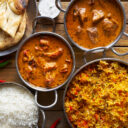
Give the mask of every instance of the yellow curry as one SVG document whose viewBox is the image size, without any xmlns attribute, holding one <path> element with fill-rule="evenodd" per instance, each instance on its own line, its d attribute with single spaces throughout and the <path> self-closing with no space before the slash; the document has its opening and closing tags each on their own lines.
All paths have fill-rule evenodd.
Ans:
<svg viewBox="0 0 128 128">
<path fill-rule="evenodd" d="M 64 42 L 60 39 L 56 37 L 47 35 L 45 36 L 34 37 L 24 44 L 19 54 L 18 61 L 18 65 L 21 76 L 27 81 L 36 86 L 47 88 L 54 88 L 62 84 L 66 81 L 72 70 L 72 68 L 73 62 L 71 53 L 69 49 Z"/>
</svg>

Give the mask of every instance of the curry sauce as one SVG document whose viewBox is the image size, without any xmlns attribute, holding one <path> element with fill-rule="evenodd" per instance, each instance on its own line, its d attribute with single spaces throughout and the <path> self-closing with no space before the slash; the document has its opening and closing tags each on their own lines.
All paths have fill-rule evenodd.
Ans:
<svg viewBox="0 0 128 128">
<path fill-rule="evenodd" d="M 70 8 L 67 14 L 66 19 L 66 24 L 68 32 L 68 33 L 74 42 L 83 47 L 86 48 L 90 49 L 98 47 L 106 46 L 112 43 L 119 35 L 121 31 L 123 23 L 123 15 L 121 10 L 119 6 L 116 1 L 117 0 L 76 0 Z"/>
<path fill-rule="evenodd" d="M 62 84 L 66 81 L 72 70 L 73 64 L 72 55 L 69 48 L 64 43 L 62 40 L 56 37 L 47 35 L 45 36 L 43 36 L 35 37 L 31 39 L 23 45 L 19 54 L 18 61 L 19 72 L 24 79 L 30 83 L 36 86 L 47 88 L 53 88 L 58 86 Z"/>
</svg>

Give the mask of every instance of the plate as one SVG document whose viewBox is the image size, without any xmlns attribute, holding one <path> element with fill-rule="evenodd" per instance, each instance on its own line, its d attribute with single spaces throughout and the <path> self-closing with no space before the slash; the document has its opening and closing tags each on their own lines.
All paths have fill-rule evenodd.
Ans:
<svg viewBox="0 0 128 128">
<path fill-rule="evenodd" d="M 7 49 L 2 51 L 0 51 L 0 57 L 8 55 L 16 51 L 17 51 L 19 45 L 21 41 L 28 37 L 28 36 L 32 34 L 32 29 L 33 31 L 32 27 L 32 23 L 34 19 L 37 15 L 38 13 L 37 9 L 36 0 L 29 0 L 29 3 L 27 9 L 27 22 L 26 29 L 25 33 L 23 37 L 18 44 Z"/>
</svg>

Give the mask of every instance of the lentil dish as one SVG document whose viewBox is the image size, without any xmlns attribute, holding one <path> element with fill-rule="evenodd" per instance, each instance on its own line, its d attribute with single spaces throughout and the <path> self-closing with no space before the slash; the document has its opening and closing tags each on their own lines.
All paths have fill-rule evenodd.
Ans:
<svg viewBox="0 0 128 128">
<path fill-rule="evenodd" d="M 73 61 L 71 52 L 67 45 L 61 39 L 51 35 L 44 35 L 36 37 L 35 37 L 27 41 L 22 47 L 19 53 L 18 60 L 18 65 L 19 71 L 24 80 L 36 86 L 46 88 L 54 88 L 62 84 L 66 81 L 70 74 L 72 70 L 73 65 Z"/>
<path fill-rule="evenodd" d="M 120 63 L 112 61 L 100 61 L 89 65 L 76 75 L 69 85 L 68 88 L 65 99 L 65 110 L 70 121 L 74 128 L 128 128 L 128 67 Z"/>
<path fill-rule="evenodd" d="M 73 41 L 78 44 L 78 45 L 88 49 L 90 49 L 98 47 L 102 47 L 107 46 L 116 40 L 120 33 L 123 25 L 123 14 L 116 0 L 76 0 L 70 7 L 67 14 L 66 19 L 66 25 L 68 33 Z"/>
</svg>

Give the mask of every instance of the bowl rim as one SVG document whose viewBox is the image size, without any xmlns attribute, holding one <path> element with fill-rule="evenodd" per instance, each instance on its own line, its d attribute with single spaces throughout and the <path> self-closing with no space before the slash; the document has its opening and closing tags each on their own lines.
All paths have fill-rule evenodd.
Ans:
<svg viewBox="0 0 128 128">
<path fill-rule="evenodd" d="M 30 36 L 23 41 L 20 45 L 17 51 L 16 56 L 16 70 L 18 74 L 18 75 L 24 84 L 33 89 L 37 91 L 43 92 L 47 92 L 54 91 L 60 88 L 65 85 L 73 74 L 75 70 L 75 64 L 76 66 L 75 58 L 75 54 L 72 47 L 71 46 L 68 41 L 58 34 L 53 32 L 38 32 L 36 33 L 35 33 Z M 67 81 L 65 81 L 60 85 L 54 88 L 47 89 L 45 88 L 35 86 L 23 79 L 22 75 L 20 73 L 18 65 L 18 57 L 21 49 L 24 44 L 29 40 L 35 37 L 40 36 L 42 35 L 48 35 L 53 36 L 62 40 L 66 45 L 69 49 L 71 53 L 73 62 L 72 69 L 69 75 L 66 80 Z"/>
<path fill-rule="evenodd" d="M 67 21 L 66 21 L 68 13 L 71 7 L 74 3 L 76 0 L 72 0 L 69 4 L 65 12 L 64 17 L 64 28 L 67 36 L 74 46 L 75 46 L 85 52 L 89 52 L 101 49 L 108 49 L 112 47 L 117 43 L 118 43 L 118 42 L 123 35 L 125 31 L 126 25 L 126 15 L 125 10 L 120 0 L 115 0 L 117 3 L 121 11 L 123 17 L 123 21 L 122 28 L 119 34 L 114 41 L 107 45 L 108 46 L 100 47 L 101 46 L 90 49 L 86 48 L 82 46 L 81 46 L 73 40 L 68 32 L 67 23 Z"/>
<path fill-rule="evenodd" d="M 89 62 L 86 63 L 77 70 L 72 76 L 68 82 L 65 88 L 63 96 L 63 106 L 64 114 L 66 118 L 68 123 L 70 126 L 71 127 L 73 128 L 73 126 L 68 117 L 67 112 L 66 114 L 65 101 L 66 95 L 70 84 L 75 76 L 85 68 L 90 65 L 96 63 L 100 61 L 108 61 L 117 62 L 124 65 L 128 66 L 128 62 L 126 62 L 122 60 L 115 58 L 102 58 L 94 60 L 93 60 Z"/>
</svg>

